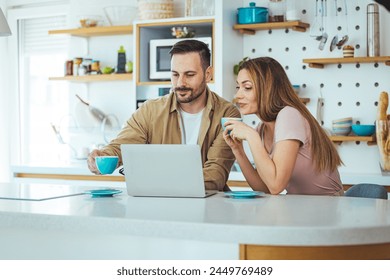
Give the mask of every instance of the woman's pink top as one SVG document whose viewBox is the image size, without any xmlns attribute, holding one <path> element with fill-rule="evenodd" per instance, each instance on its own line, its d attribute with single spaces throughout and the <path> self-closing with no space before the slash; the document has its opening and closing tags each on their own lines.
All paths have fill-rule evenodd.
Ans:
<svg viewBox="0 0 390 280">
<path fill-rule="evenodd" d="M 317 173 L 312 160 L 311 147 L 311 131 L 308 121 L 303 117 L 299 111 L 292 107 L 288 106 L 280 111 L 276 119 L 273 145 L 270 152 L 270 157 L 272 158 L 275 144 L 280 141 L 287 140 L 297 140 L 302 143 L 300 147 L 294 169 L 289 182 L 286 188 L 288 194 L 326 195 L 338 195 L 342 194 L 342 185 L 339 173 L 337 169 L 334 171 L 324 171 L 321 173 Z M 259 126 L 259 131 L 263 131 L 262 130 Z"/>
</svg>

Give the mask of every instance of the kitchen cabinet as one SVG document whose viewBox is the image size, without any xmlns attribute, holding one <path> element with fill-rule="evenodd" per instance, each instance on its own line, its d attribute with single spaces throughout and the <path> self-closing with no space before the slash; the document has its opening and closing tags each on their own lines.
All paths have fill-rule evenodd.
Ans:
<svg viewBox="0 0 390 280">
<path fill-rule="evenodd" d="M 188 27 L 193 29 L 195 33 L 194 39 L 202 37 L 211 37 L 211 64 L 215 67 L 215 30 L 215 22 L 213 17 L 203 17 L 201 18 L 181 18 L 158 20 L 153 20 L 136 22 L 134 26 L 135 42 L 135 54 L 134 52 L 135 62 L 134 85 L 136 94 L 137 104 L 149 99 L 156 98 L 162 94 L 162 91 L 167 92 L 171 84 L 170 79 L 151 79 L 149 74 L 150 70 L 150 51 L 149 44 L 150 40 L 165 39 L 175 39 L 171 30 L 172 27 Z M 208 85 L 215 83 L 215 76 L 212 81 Z"/>
<path fill-rule="evenodd" d="M 202 19 L 189 19 L 177 19 L 169 21 L 156 20 L 154 21 L 140 22 L 135 24 L 136 44 L 135 48 L 136 50 L 136 85 L 140 86 L 144 85 L 148 86 L 153 85 L 161 85 L 170 84 L 170 81 L 166 80 L 154 80 L 149 78 L 149 65 L 150 61 L 149 54 L 149 41 L 155 39 L 173 39 L 171 32 L 171 27 L 184 26 L 195 29 L 195 35 L 194 40 L 197 37 L 211 37 L 214 43 L 214 19 L 210 18 Z M 212 58 L 212 64 L 213 66 L 214 54 L 214 44 L 212 44 L 211 54 Z"/>
</svg>

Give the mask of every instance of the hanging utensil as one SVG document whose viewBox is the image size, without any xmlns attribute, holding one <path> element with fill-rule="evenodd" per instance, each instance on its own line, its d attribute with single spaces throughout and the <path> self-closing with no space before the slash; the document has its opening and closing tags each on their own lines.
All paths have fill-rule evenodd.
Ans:
<svg viewBox="0 0 390 280">
<path fill-rule="evenodd" d="M 323 50 L 328 38 L 328 34 L 326 32 L 327 18 L 327 0 L 325 0 L 325 4 L 324 5 L 324 0 L 321 0 L 322 19 L 322 36 L 320 41 L 319 48 L 321 50 Z"/>
<path fill-rule="evenodd" d="M 319 9 L 318 0 L 316 0 L 315 9 L 315 17 L 314 21 L 310 26 L 310 36 L 312 37 L 316 37 L 316 39 L 321 36 L 321 33 L 318 33 L 318 31 L 321 32 L 321 28 L 318 15 L 319 13 Z"/>
<path fill-rule="evenodd" d="M 345 27 L 346 31 L 345 35 L 341 37 L 341 39 L 337 42 L 336 47 L 337 45 L 338 49 L 341 49 L 344 44 L 349 40 L 348 31 L 348 17 L 347 6 L 347 2 L 346 0 L 342 0 L 344 1 L 345 24 Z"/>
<path fill-rule="evenodd" d="M 106 118 L 106 124 L 107 126 L 111 126 L 112 125 L 110 120 L 108 118 L 107 120 L 107 115 L 99 109 L 90 105 L 90 103 L 84 100 L 83 100 L 77 93 L 76 96 L 81 102 L 87 106 L 88 106 L 89 111 L 95 119 L 99 121 L 101 124 Z"/>
<path fill-rule="evenodd" d="M 322 93 L 322 88 L 320 87 L 319 93 L 320 92 L 319 96 L 317 100 L 316 117 L 316 119 L 321 126 L 323 125 L 324 109 L 324 99 Z"/>
<path fill-rule="evenodd" d="M 336 24 L 336 28 L 337 32 L 335 36 L 333 38 L 330 45 L 330 51 L 332 51 L 336 48 L 338 41 L 339 43 L 338 32 L 338 5 L 337 0 L 334 0 L 335 6 L 335 10 Z"/>
</svg>

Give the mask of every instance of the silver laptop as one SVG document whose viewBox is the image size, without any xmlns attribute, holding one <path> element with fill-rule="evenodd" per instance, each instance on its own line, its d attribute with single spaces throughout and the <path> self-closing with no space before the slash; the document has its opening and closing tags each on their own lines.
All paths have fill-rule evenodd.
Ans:
<svg viewBox="0 0 390 280">
<path fill-rule="evenodd" d="M 128 194 L 132 196 L 173 197 L 186 197 L 203 198 L 214 194 L 218 191 L 205 191 L 200 148 L 198 145 L 164 144 L 121 144 L 122 157 L 126 183 Z"/>
</svg>

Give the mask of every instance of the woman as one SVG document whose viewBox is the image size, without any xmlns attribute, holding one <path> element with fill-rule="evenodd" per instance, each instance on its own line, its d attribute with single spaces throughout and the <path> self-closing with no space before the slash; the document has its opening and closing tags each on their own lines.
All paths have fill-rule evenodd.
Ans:
<svg viewBox="0 0 390 280">
<path fill-rule="evenodd" d="M 237 92 L 235 98 L 242 115 L 256 114 L 262 122 L 256 129 L 238 121 L 229 121 L 225 123 L 224 139 L 231 148 L 249 185 L 255 190 L 274 194 L 278 194 L 284 190 L 289 194 L 334 195 L 343 195 L 343 190 L 337 167 L 343 164 L 333 144 L 320 126 L 296 94 L 282 66 L 274 59 L 267 57 L 262 57 L 246 61 L 241 65 L 237 79 Z M 246 140 L 250 148 L 256 168 L 254 169 L 246 155 L 242 144 L 242 140 Z"/>
</svg>

